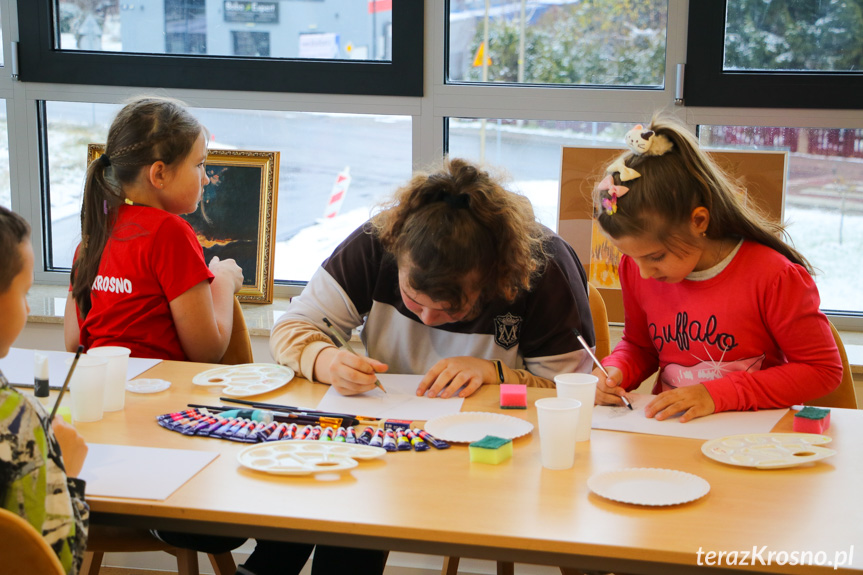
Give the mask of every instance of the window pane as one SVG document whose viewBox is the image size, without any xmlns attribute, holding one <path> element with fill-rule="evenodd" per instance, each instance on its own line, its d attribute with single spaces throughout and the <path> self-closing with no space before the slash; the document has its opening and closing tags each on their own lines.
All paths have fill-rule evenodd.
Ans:
<svg viewBox="0 0 863 575">
<path fill-rule="evenodd" d="M 0 205 L 11 209 L 11 196 L 10 179 L 8 138 L 7 121 L 6 100 L 0 98 Z"/>
<path fill-rule="evenodd" d="M 704 146 L 726 148 L 789 150 L 789 166 L 785 200 L 785 217 L 788 231 L 796 247 L 817 269 L 815 280 L 820 292 L 822 309 L 843 312 L 863 312 L 863 267 L 848 263 L 858 261 L 863 249 L 863 130 L 729 126 L 700 126 L 700 141 Z"/>
<path fill-rule="evenodd" d="M 210 148 L 280 151 L 280 163 L 274 265 L 274 276 L 277 281 L 307 281 L 320 264 L 345 237 L 368 218 L 373 208 L 410 177 L 412 167 L 411 146 L 411 118 L 402 116 L 386 116 L 205 109 L 191 109 L 211 133 Z M 75 247 L 80 239 L 79 217 L 88 143 L 104 143 L 110 122 L 120 106 L 116 105 L 46 102 L 51 200 L 51 250 L 54 268 L 70 268 Z M 344 194 L 339 201 L 338 192 L 343 190 Z"/>
<path fill-rule="evenodd" d="M 461 157 L 506 170 L 511 179 L 511 189 L 523 194 L 530 199 L 540 222 L 551 229 L 557 231 L 561 165 L 561 146 L 589 147 L 594 146 L 622 148 L 623 137 L 626 131 L 631 128 L 631 124 L 603 122 L 546 121 L 495 119 L 476 119 L 450 118 L 448 122 L 449 154 L 453 157 Z"/>
<path fill-rule="evenodd" d="M 131 53 L 259 57 L 268 58 L 361 60 L 392 61 L 392 0 L 368 0 L 358 1 L 328 0 L 302 2 L 227 0 L 141 0 L 129 3 L 118 0 L 55 0 L 61 50 L 104 51 Z"/>
<path fill-rule="evenodd" d="M 449 45 L 448 80 L 452 82 L 476 82 L 572 85 L 664 87 L 666 48 L 667 0 L 595 0 L 588 2 L 577 0 L 544 1 L 452 0 L 449 4 Z"/>
<path fill-rule="evenodd" d="M 730 0 L 727 4 L 725 39 L 724 70 L 829 72 L 834 71 L 859 72 L 863 67 L 863 5 L 859 2 L 814 2 L 810 0 L 776 0 L 769 2 L 761 0 Z"/>
</svg>

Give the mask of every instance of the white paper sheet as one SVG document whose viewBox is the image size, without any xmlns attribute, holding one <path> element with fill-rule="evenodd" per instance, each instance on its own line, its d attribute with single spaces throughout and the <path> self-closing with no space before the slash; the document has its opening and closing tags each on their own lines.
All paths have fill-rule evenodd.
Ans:
<svg viewBox="0 0 863 575">
<path fill-rule="evenodd" d="M 789 409 L 778 409 L 738 412 L 722 412 L 695 419 L 681 424 L 678 416 L 661 421 L 646 417 L 643 409 L 653 399 L 653 395 L 632 393 L 628 395 L 633 406 L 633 411 L 624 406 L 594 406 L 592 420 L 592 428 L 707 440 L 731 435 L 755 433 L 769 433 Z"/>
<path fill-rule="evenodd" d="M 160 500 L 166 499 L 219 455 L 217 452 L 127 446 L 91 443 L 80 477 L 86 481 L 86 492 L 88 496 L 119 497 L 137 499 Z"/>
<path fill-rule="evenodd" d="M 36 350 L 12 347 L 5 358 L 0 359 L 0 369 L 11 384 L 22 387 L 32 387 L 34 380 L 35 354 Z M 48 356 L 49 368 L 49 381 L 51 389 L 60 389 L 66 377 L 69 367 L 66 363 L 67 359 L 73 358 L 75 354 L 63 351 L 49 351 L 37 350 L 42 354 Z M 140 358 L 130 358 L 127 370 L 127 380 L 134 378 L 162 361 L 158 359 Z"/>
<path fill-rule="evenodd" d="M 379 378 L 387 393 L 377 389 L 355 396 L 342 396 L 331 386 L 317 407 L 321 411 L 345 413 L 379 418 L 383 419 L 428 420 L 445 415 L 457 413 L 461 410 L 464 398 L 450 398 L 446 399 L 422 397 L 416 396 L 416 390 L 423 376 L 419 375 L 389 374 L 379 374 Z"/>
</svg>

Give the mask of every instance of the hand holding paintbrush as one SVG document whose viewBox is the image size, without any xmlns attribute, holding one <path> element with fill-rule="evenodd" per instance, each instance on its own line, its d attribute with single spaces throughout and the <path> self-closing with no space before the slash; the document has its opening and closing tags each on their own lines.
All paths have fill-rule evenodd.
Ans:
<svg viewBox="0 0 863 575">
<path fill-rule="evenodd" d="M 573 332 L 579 342 L 601 372 L 609 379 L 609 374 L 589 346 L 577 329 L 573 328 Z M 631 403 L 625 394 L 619 396 L 625 405 L 631 410 L 633 410 Z"/>
<path fill-rule="evenodd" d="M 329 329 L 330 332 L 340 344 L 342 348 L 358 357 L 362 357 L 354 351 L 333 325 L 328 318 L 325 317 L 321 319 Z M 378 387 L 385 393 L 387 393 L 380 381 L 376 378 L 374 384 Z"/>
</svg>

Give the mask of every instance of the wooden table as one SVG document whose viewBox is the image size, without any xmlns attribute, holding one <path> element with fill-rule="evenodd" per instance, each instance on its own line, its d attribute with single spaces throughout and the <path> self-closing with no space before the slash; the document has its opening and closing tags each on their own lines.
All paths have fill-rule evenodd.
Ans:
<svg viewBox="0 0 863 575">
<path fill-rule="evenodd" d="M 471 464 L 464 443 L 443 451 L 390 453 L 332 478 L 271 476 L 239 467 L 235 454 L 247 445 L 205 437 L 189 437 L 158 427 L 155 416 L 184 409 L 187 403 L 218 404 L 218 395 L 190 383 L 193 376 L 211 365 L 165 361 L 143 375 L 173 382 L 169 391 L 151 395 L 127 394 L 125 411 L 107 413 L 101 422 L 76 424 L 88 442 L 218 451 L 222 455 L 165 501 L 154 501 L 95 497 L 89 498 L 93 522 L 375 548 L 656 575 L 703 572 L 708 552 L 761 551 L 766 564 L 769 552 L 779 553 L 769 565 L 745 565 L 724 563 L 708 573 L 847 573 L 863 571 L 863 496 L 859 490 L 863 473 L 863 411 L 833 410 L 830 433 L 837 455 L 806 467 L 767 471 L 725 466 L 702 455 L 699 440 L 593 430 L 591 441 L 578 444 L 575 468 L 556 472 L 541 467 L 538 432 L 514 440 L 514 458 L 499 465 Z M 711 483 L 710 493 L 699 501 L 672 507 L 639 507 L 609 501 L 590 492 L 585 481 L 595 473 L 627 467 L 654 467 L 676 469 L 696 474 Z M 315 406 L 327 387 L 296 379 L 280 390 L 259 396 L 259 401 Z M 851 567 L 778 564 L 789 553 L 808 553 L 828 560 L 851 551 Z M 486 386 L 464 403 L 463 411 L 498 411 L 498 387 Z M 536 423 L 535 409 L 504 413 Z M 529 405 L 552 391 L 529 389 Z M 775 431 L 791 431 L 790 415 L 781 421 Z"/>
</svg>

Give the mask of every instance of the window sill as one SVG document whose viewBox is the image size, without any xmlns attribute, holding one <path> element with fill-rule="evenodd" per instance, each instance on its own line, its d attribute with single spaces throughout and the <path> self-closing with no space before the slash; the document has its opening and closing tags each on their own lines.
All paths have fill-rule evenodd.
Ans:
<svg viewBox="0 0 863 575">
<path fill-rule="evenodd" d="M 28 295 L 28 302 L 31 310 L 28 319 L 28 323 L 55 324 L 62 325 L 64 316 L 66 298 L 69 290 L 66 286 L 50 285 L 34 285 Z M 278 319 L 284 312 L 290 300 L 289 298 L 274 298 L 273 304 L 242 304 L 245 320 L 251 336 L 269 337 L 273 326 Z"/>
</svg>

